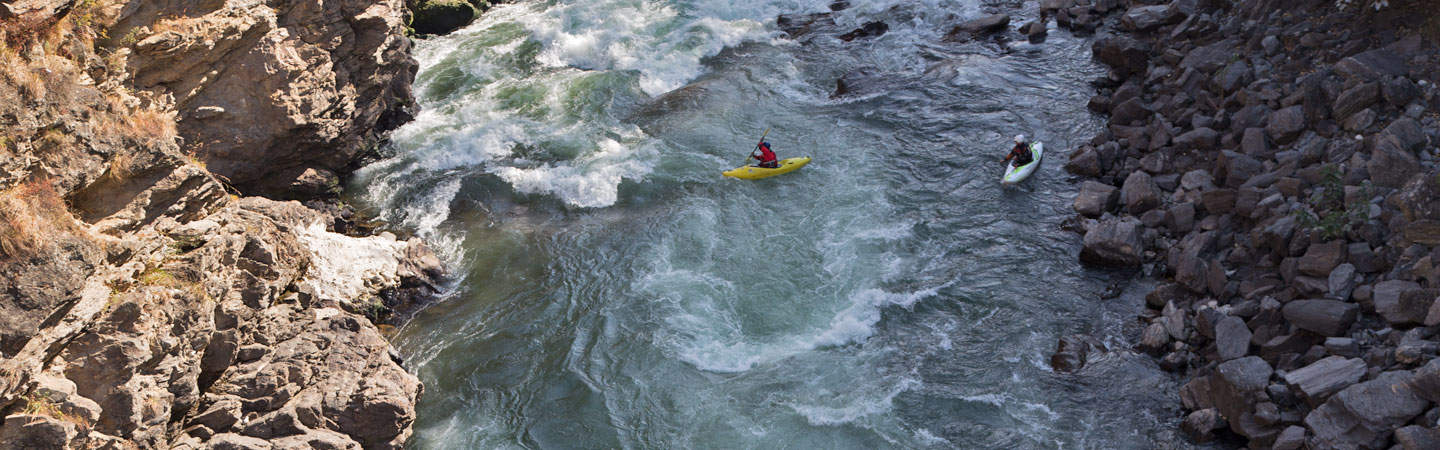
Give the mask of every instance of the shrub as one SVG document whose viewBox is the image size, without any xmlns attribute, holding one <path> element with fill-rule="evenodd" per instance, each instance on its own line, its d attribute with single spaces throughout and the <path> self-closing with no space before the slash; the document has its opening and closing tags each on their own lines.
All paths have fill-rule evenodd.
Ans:
<svg viewBox="0 0 1440 450">
<path fill-rule="evenodd" d="M 1345 194 L 1341 171 L 1334 164 L 1327 164 L 1322 170 L 1322 181 L 1312 192 L 1308 200 L 1308 208 L 1296 212 L 1301 225 L 1325 240 L 1330 240 L 1344 236 L 1353 227 L 1363 223 L 1368 211 L 1368 186 L 1363 187 L 1359 200 L 1348 204 L 1345 201 Z"/>
<path fill-rule="evenodd" d="M 58 233 L 68 232 L 74 234 L 80 231 L 64 202 L 49 182 L 44 180 L 31 180 L 0 192 L 0 260 L 16 259 L 32 255 L 52 243 Z"/>
</svg>

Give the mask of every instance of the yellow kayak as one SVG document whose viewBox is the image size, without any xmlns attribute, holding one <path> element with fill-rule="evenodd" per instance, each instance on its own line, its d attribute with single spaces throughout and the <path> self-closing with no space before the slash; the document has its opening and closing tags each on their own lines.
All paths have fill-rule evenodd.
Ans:
<svg viewBox="0 0 1440 450">
<path fill-rule="evenodd" d="M 811 161 L 811 157 L 796 157 L 778 161 L 779 165 L 775 168 L 764 168 L 756 166 L 744 166 L 727 171 L 722 172 L 722 175 L 742 179 L 759 179 L 787 173 L 800 169 Z"/>
</svg>

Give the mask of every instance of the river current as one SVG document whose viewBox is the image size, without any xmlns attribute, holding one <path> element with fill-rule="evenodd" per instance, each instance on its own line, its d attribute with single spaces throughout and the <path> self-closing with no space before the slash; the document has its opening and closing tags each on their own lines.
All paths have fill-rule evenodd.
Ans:
<svg viewBox="0 0 1440 450">
<path fill-rule="evenodd" d="M 359 203 L 434 243 L 458 275 L 453 288 L 397 332 L 395 344 L 425 384 L 411 446 L 426 449 L 517 448 L 1149 448 L 1174 446 L 1179 406 L 1173 379 L 1131 349 L 1142 301 L 1134 292 L 1103 300 L 1100 293 L 1121 275 L 1078 266 L 1079 237 L 1061 229 L 1078 184 L 1062 168 L 1067 153 L 1104 126 L 1084 106 L 1102 69 L 1090 61 L 1089 40 L 1053 28 L 1045 44 L 1018 41 L 942 42 L 951 25 L 989 11 L 976 0 L 858 2 L 832 16 L 841 31 L 878 19 L 890 27 L 883 36 L 844 42 L 827 33 L 791 40 L 775 26 L 777 14 L 826 12 L 829 1 L 528 0 L 497 7 L 453 35 L 418 41 L 420 114 L 393 135 L 393 156 L 361 170 L 351 188 Z M 813 156 L 813 162 L 798 172 L 755 182 L 722 178 L 719 172 L 739 165 L 764 131 L 780 157 Z M 1001 188 L 1002 159 L 1017 132 L 1044 142 L 1049 151 L 1036 175 L 1018 188 Z M 1055 374 L 1047 364 L 1058 338 L 1075 332 L 1096 337 L 1112 349 L 1075 374 Z M 856 95 L 832 99 L 838 77 L 863 68 L 875 80 Z M 994 2 L 1021 24 L 1035 17 L 1036 2 Z"/>
</svg>

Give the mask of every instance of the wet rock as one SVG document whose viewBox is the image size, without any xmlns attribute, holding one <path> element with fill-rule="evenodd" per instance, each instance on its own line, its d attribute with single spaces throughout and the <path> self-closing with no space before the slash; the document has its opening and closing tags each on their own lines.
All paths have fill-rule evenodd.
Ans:
<svg viewBox="0 0 1440 450">
<path fill-rule="evenodd" d="M 1404 372 L 1384 372 L 1374 379 L 1345 388 L 1305 417 L 1304 422 L 1314 433 L 1317 439 L 1337 447 L 1351 447 L 1384 448 L 1391 431 L 1404 424 L 1424 411 L 1428 402 L 1417 394 L 1407 383 L 1410 375 Z"/>
<path fill-rule="evenodd" d="M 1082 215 L 1089 217 L 1098 217 L 1102 214 L 1114 208 L 1119 198 L 1119 190 L 1113 186 L 1089 180 L 1082 183 L 1081 189 L 1073 204 L 1076 211 Z"/>
<path fill-rule="evenodd" d="M 1338 336 L 1344 334 L 1354 322 L 1358 313 L 1358 305 L 1331 300 L 1297 300 L 1284 305 L 1282 310 L 1284 317 L 1296 327 L 1325 336 Z"/>
<path fill-rule="evenodd" d="M 417 33 L 437 35 L 447 34 L 468 24 L 479 16 L 479 11 L 466 0 L 421 0 L 414 2 L 411 8 L 413 13 L 411 26 Z"/>
<path fill-rule="evenodd" d="M 1129 213 L 1138 215 L 1161 205 L 1160 194 L 1158 187 L 1150 175 L 1142 171 L 1135 171 L 1128 176 L 1122 186 L 1120 192 L 1121 200 Z"/>
<path fill-rule="evenodd" d="M 962 40 L 971 36 L 976 36 L 1003 31 L 1007 28 L 1010 21 L 1010 16 L 1006 14 L 996 14 L 982 17 L 961 23 L 950 30 L 946 35 L 945 40 L 950 41 Z"/>
<path fill-rule="evenodd" d="M 887 23 L 876 21 L 864 23 L 861 27 L 839 36 L 842 41 L 849 42 L 859 38 L 870 38 L 882 36 L 887 32 L 889 27 Z"/>
<path fill-rule="evenodd" d="M 1080 256 L 1081 261 L 1092 264 L 1112 266 L 1136 266 L 1142 263 L 1145 247 L 1142 239 L 1140 223 L 1135 218 L 1128 217 L 1121 219 L 1103 219 L 1085 233 L 1082 250 Z"/>
<path fill-rule="evenodd" d="M 1151 50 L 1149 45 L 1124 35 L 1109 35 L 1096 40 L 1092 47 L 1092 53 L 1096 59 L 1112 68 L 1123 75 L 1130 74 L 1143 73 L 1147 68 Z"/>
<path fill-rule="evenodd" d="M 1237 317 L 1227 316 L 1215 325 L 1215 342 L 1220 361 L 1228 361 L 1246 356 L 1250 343 L 1253 334 L 1243 320 Z"/>
<path fill-rule="evenodd" d="M 1181 425 L 1181 429 L 1189 438 L 1198 443 L 1206 443 L 1214 440 L 1216 431 L 1223 429 L 1229 425 L 1216 408 L 1208 408 L 1195 411 L 1186 416 Z"/>
<path fill-rule="evenodd" d="M 793 39 L 799 38 L 813 33 L 818 28 L 822 28 L 835 27 L 835 23 L 833 17 L 830 13 L 814 13 L 812 14 L 784 14 L 777 16 L 776 21 L 777 27 L 788 35 Z"/>
<path fill-rule="evenodd" d="M 1303 106 L 1296 105 L 1273 112 L 1267 119 L 1268 123 L 1265 127 L 1266 133 L 1271 140 L 1280 144 L 1286 144 L 1295 140 L 1306 127 Z"/>
<path fill-rule="evenodd" d="M 873 68 L 862 68 L 847 73 L 837 80 L 835 91 L 831 94 L 831 98 L 840 98 L 867 95 L 882 91 L 885 76 Z"/>
<path fill-rule="evenodd" d="M 1056 351 L 1052 355 L 1050 361 L 1051 366 L 1054 371 L 1062 373 L 1074 372 L 1080 370 L 1087 362 L 1089 354 L 1094 351 L 1104 351 L 1104 346 L 1092 338 L 1082 335 L 1068 335 L 1058 340 Z"/>
<path fill-rule="evenodd" d="M 1333 394 L 1357 382 L 1365 375 L 1367 367 L 1363 360 L 1334 356 L 1329 356 L 1299 369 L 1286 374 L 1283 379 L 1296 393 L 1312 407 L 1319 406 Z"/>
</svg>

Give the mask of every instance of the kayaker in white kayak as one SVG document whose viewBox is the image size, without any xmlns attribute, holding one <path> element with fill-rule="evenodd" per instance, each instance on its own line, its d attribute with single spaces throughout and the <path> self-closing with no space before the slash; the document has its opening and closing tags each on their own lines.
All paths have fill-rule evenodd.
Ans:
<svg viewBox="0 0 1440 450">
<path fill-rule="evenodd" d="M 758 167 L 767 168 L 774 168 L 778 167 L 778 162 L 777 157 L 770 147 L 770 143 L 762 141 L 757 147 L 756 151 L 752 152 L 751 157 L 759 161 Z"/>
<path fill-rule="evenodd" d="M 1015 146 L 1009 154 L 1005 157 L 1004 161 L 1008 162 L 1014 159 L 1014 167 L 1021 167 L 1030 163 L 1033 159 L 1032 153 L 1024 135 L 1021 134 L 1014 137 Z"/>
</svg>

